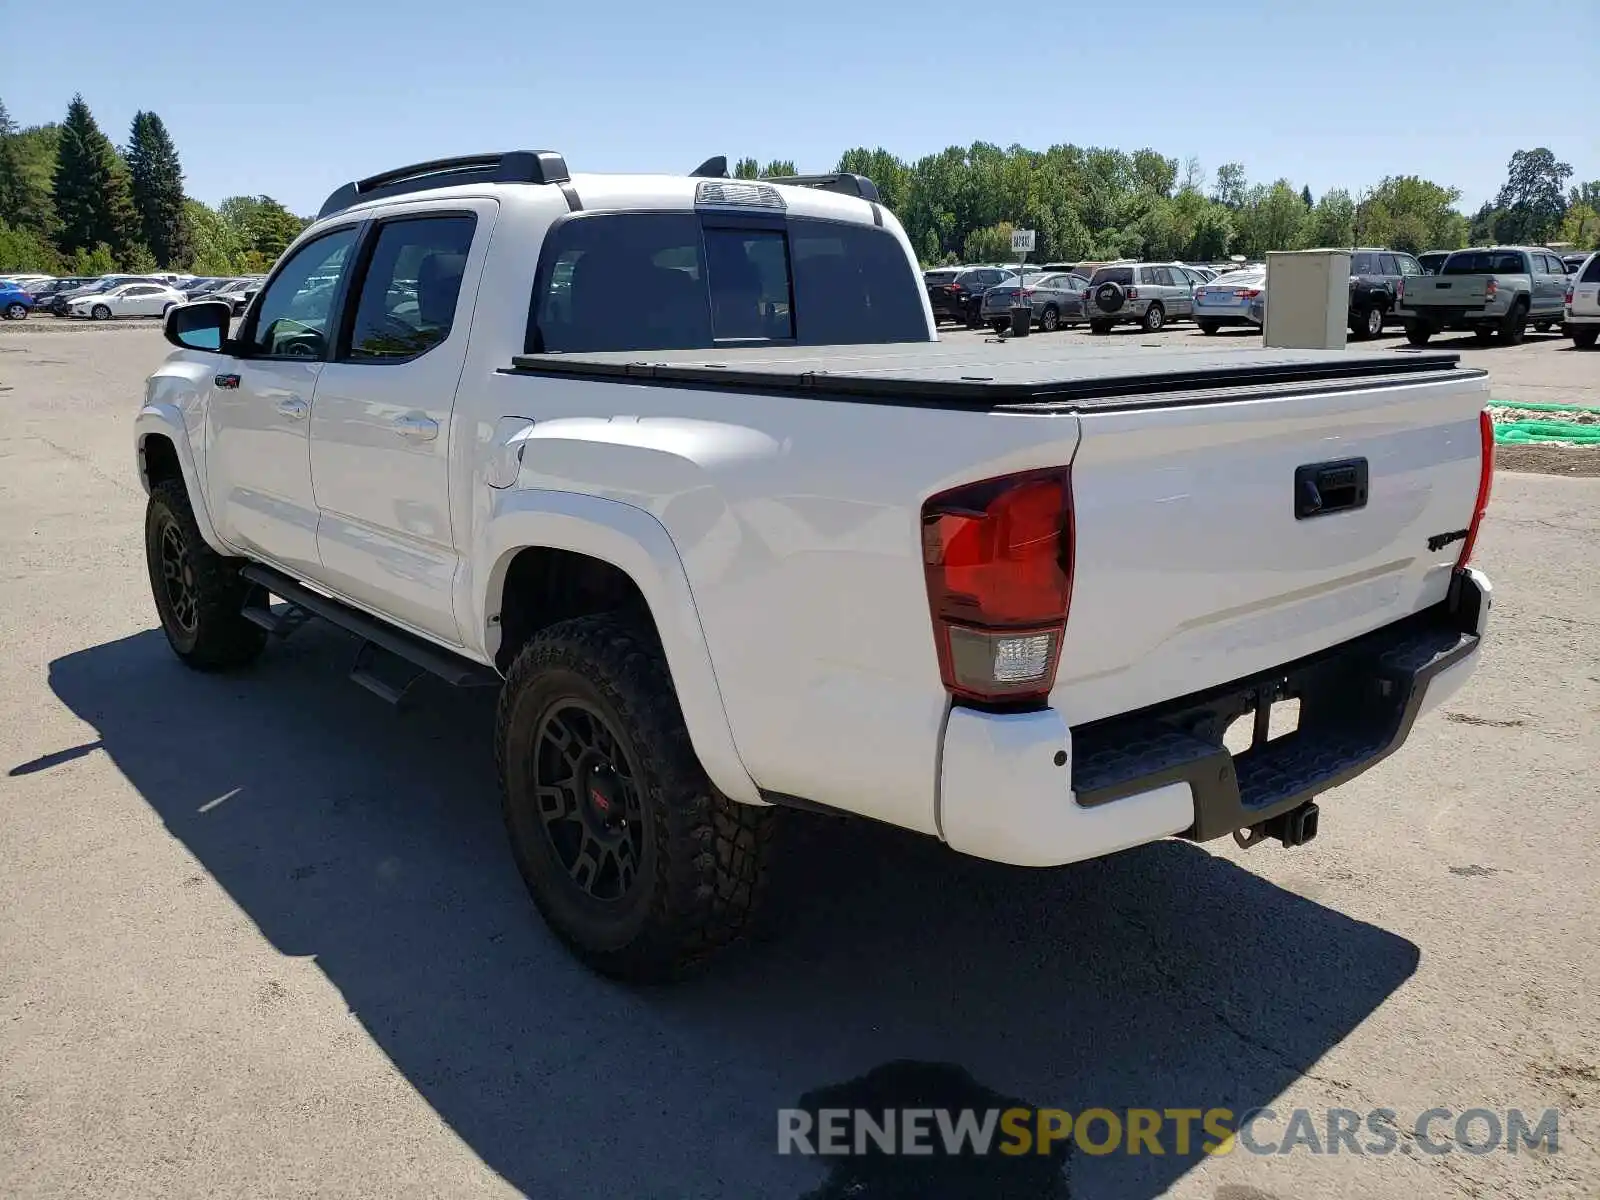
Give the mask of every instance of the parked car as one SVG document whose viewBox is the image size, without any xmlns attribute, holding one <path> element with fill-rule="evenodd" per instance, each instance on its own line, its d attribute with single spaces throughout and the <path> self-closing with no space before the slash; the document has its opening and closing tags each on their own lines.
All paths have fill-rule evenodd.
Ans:
<svg viewBox="0 0 1600 1200">
<path fill-rule="evenodd" d="M 1005 364 L 974 338 L 937 343 L 905 231 L 862 178 L 826 175 L 803 185 L 652 175 L 570 175 L 559 155 L 522 153 L 420 164 L 341 187 L 284 255 L 235 336 L 223 304 L 179 305 L 164 326 L 175 352 L 148 380 L 132 423 L 153 608 L 175 657 L 197 671 L 241 670 L 312 615 L 361 638 L 352 676 L 380 698 L 403 699 L 406 669 L 499 692 L 492 739 L 506 827 L 519 869 L 554 935 L 594 969 L 627 979 L 672 979 L 747 930 L 774 848 L 775 807 L 852 812 L 935 836 L 967 855 L 1038 868 L 1106 855 L 1171 836 L 1308 843 L 1318 832 L 1316 798 L 1396 752 L 1420 715 L 1448 702 L 1480 661 L 1491 588 L 1469 563 L 1492 478 L 1488 379 L 1449 356 L 1169 348 L 1128 355 L 1050 354 Z M 402 318 L 387 299 L 396 278 L 416 283 L 420 312 Z M 1224 732 L 1255 713 L 1256 745 L 1231 755 Z M 1268 716 L 1297 701 L 1298 730 L 1269 741 Z M 566 297 L 548 289 L 560 263 L 573 264 Z M 606 203 L 565 219 L 593 191 Z"/>
<path fill-rule="evenodd" d="M 1171 265 L 1182 269 L 1201 283 L 1209 282 L 1217 276 L 1219 272 L 1207 266 L 1183 263 L 1174 261 Z"/>
<path fill-rule="evenodd" d="M 181 289 L 189 300 L 197 299 L 212 292 L 231 280 L 226 277 L 198 277 L 185 284 Z"/>
<path fill-rule="evenodd" d="M 185 303 L 187 298 L 182 293 L 167 285 L 153 282 L 131 282 L 117 285 L 105 291 L 78 297 L 68 301 L 69 316 L 103 320 L 121 317 L 160 316 L 173 306 Z"/>
<path fill-rule="evenodd" d="M 235 316 L 242 314 L 250 301 L 260 288 L 260 281 L 253 279 L 236 279 L 226 281 L 205 296 L 206 299 L 228 303 Z"/>
<path fill-rule="evenodd" d="M 1530 321 L 1540 333 L 1551 329 L 1563 316 L 1567 277 L 1562 261 L 1554 253 L 1537 247 L 1488 247 L 1452 251 L 1435 276 L 1406 277 L 1398 297 L 1399 312 L 1411 345 L 1425 345 L 1435 333 L 1445 330 L 1470 330 L 1481 344 L 1488 344 L 1497 338 L 1508 344 L 1519 344 Z"/>
<path fill-rule="evenodd" d="M 1166 264 L 1118 264 L 1097 268 L 1083 294 L 1085 316 L 1093 333 L 1106 334 L 1118 323 L 1136 323 L 1149 333 L 1159 330 L 1170 320 L 1193 315 L 1193 289 L 1202 280 L 1183 267 Z"/>
<path fill-rule="evenodd" d="M 1401 279 L 1406 276 L 1420 276 L 1425 273 L 1417 259 L 1406 253 L 1372 247 L 1352 249 L 1351 255 L 1348 314 L 1348 327 L 1353 340 L 1365 340 L 1382 334 L 1385 322 L 1394 310 Z"/>
<path fill-rule="evenodd" d="M 20 285 L 7 282 L 0 282 L 0 318 L 13 321 L 25 319 L 34 309 L 35 303 L 33 295 Z"/>
<path fill-rule="evenodd" d="M 52 281 L 56 277 L 46 274 L 24 272 L 0 275 L 0 284 L 10 284 L 31 292 L 37 288 Z"/>
<path fill-rule="evenodd" d="M 1563 333 L 1570 337 L 1577 348 L 1585 349 L 1594 347 L 1600 334 L 1600 250 L 1586 256 L 1575 274 L 1569 281 L 1564 300 Z"/>
<path fill-rule="evenodd" d="M 1010 309 L 1019 302 L 1030 304 L 1032 311 L 1032 322 L 1045 332 L 1052 332 L 1061 327 L 1073 329 L 1081 323 L 1083 312 L 1082 290 L 1088 286 L 1088 280 L 1076 274 L 1028 274 L 1019 282 L 1003 282 L 988 289 L 983 298 L 981 309 L 981 320 L 997 331 L 1010 327 Z"/>
<path fill-rule="evenodd" d="M 981 323 L 981 307 L 985 293 L 992 287 L 1003 282 L 1016 282 L 1017 276 L 1003 268 L 991 265 L 961 268 L 947 268 L 928 272 L 924 277 L 935 321 L 952 320 L 976 329 Z"/>
<path fill-rule="evenodd" d="M 94 281 L 93 277 L 69 277 L 55 279 L 31 289 L 36 309 L 49 311 L 58 295 L 78 289 Z"/>
<path fill-rule="evenodd" d="M 1570 276 L 1578 274 L 1590 258 L 1590 252 L 1562 252 L 1561 259 L 1566 273 Z"/>
<path fill-rule="evenodd" d="M 149 283 L 153 281 L 143 276 L 116 274 L 102 276 L 88 281 L 77 288 L 58 292 L 51 297 L 50 311 L 56 316 L 62 317 L 70 316 L 70 302 L 86 296 L 102 294 L 127 283 Z"/>
<path fill-rule="evenodd" d="M 1193 309 L 1196 324 L 1204 334 L 1212 335 L 1225 326 L 1237 326 L 1252 323 L 1250 312 L 1252 302 L 1262 295 L 1265 287 L 1265 272 L 1236 271 L 1219 276 L 1211 282 L 1196 286 L 1193 295 Z"/>
<path fill-rule="evenodd" d="M 1416 256 L 1424 274 L 1429 275 L 1437 274 L 1440 267 L 1452 251 L 1435 250 L 1421 253 Z"/>
</svg>

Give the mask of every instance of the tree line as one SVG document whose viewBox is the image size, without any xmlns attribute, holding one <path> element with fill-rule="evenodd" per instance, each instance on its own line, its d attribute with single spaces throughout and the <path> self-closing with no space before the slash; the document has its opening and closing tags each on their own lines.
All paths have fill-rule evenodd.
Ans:
<svg viewBox="0 0 1600 1200">
<path fill-rule="evenodd" d="M 185 195 L 183 171 L 177 149 L 161 117 L 152 111 L 135 113 L 125 146 L 117 147 L 101 129 L 81 96 L 74 96 L 61 123 L 19 129 L 0 100 L 0 268 L 80 275 L 167 270 L 222 276 L 264 272 L 307 223 L 267 195 L 229 197 L 214 209 Z"/>
<path fill-rule="evenodd" d="M 1500 193 L 1470 216 L 1458 210 L 1460 190 L 1414 176 L 1393 176 L 1366 190 L 1331 189 L 1320 197 L 1286 179 L 1251 183 L 1241 162 L 1224 163 L 1208 176 L 1196 158 L 1182 163 L 1148 148 L 1134 151 L 1060 144 L 1043 151 L 978 142 L 906 162 L 884 149 L 849 149 L 836 168 L 872 178 L 925 264 L 1011 259 L 1010 234 L 1015 226 L 1037 230 L 1036 260 L 1080 261 L 1126 257 L 1212 261 L 1236 254 L 1257 260 L 1271 250 L 1377 244 L 1415 253 L 1474 244 L 1564 242 L 1600 249 L 1600 179 L 1569 186 L 1574 170 L 1543 147 L 1514 152 Z M 185 195 L 178 152 L 159 114 L 138 112 L 121 149 L 100 130 L 82 96 L 74 97 L 61 123 L 19 130 L 0 103 L 0 268 L 83 274 L 164 269 L 223 275 L 263 272 L 307 223 L 267 195 L 230 197 L 214 209 Z M 741 179 L 795 174 L 793 161 L 743 158 L 733 171 Z"/>
</svg>

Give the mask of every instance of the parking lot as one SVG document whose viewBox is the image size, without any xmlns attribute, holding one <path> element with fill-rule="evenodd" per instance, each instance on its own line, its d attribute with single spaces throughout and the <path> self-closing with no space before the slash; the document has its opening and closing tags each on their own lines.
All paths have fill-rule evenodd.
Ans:
<svg viewBox="0 0 1600 1200">
<path fill-rule="evenodd" d="M 1299 851 L 1172 840 L 1078 866 L 1036 873 L 965 859 L 926 839 L 868 824 L 795 817 L 762 937 L 680 987 L 629 991 L 577 967 L 539 923 L 504 844 L 493 775 L 489 696 L 436 688 L 399 715 L 344 681 L 351 643 L 318 626 L 271 650 L 249 675 L 207 678 L 184 670 L 168 652 L 149 600 L 130 432 L 145 376 L 168 349 L 150 321 L 94 326 L 35 318 L 0 333 L 0 1193 L 11 1196 L 528 1195 L 543 1197 L 1159 1197 L 1284 1200 L 1318 1197 L 1593 1197 L 1600 1174 L 1600 847 L 1593 825 L 1600 784 L 1600 483 L 1585 456 L 1551 451 L 1498 475 L 1476 558 L 1496 586 L 1491 635 L 1471 685 L 1419 724 L 1403 751 L 1324 799 L 1320 839 Z M 1392 1109 L 1402 1127 L 1426 1109 L 1559 1110 L 1559 1151 L 1433 1152 L 1402 1136 L 1393 1154 L 1070 1155 L 1064 1190 L 982 1176 L 907 1188 L 899 1159 L 869 1179 L 776 1153 L 777 1111 L 826 1095 L 862 1106 L 964 1104 L 995 1095 L 1060 1108 Z M 1600 405 L 1600 356 L 1531 330 L 1524 346 L 1479 348 L 1469 336 L 1434 342 L 1491 371 L 1495 400 Z M 1186 322 L 1161 333 L 1038 333 L 1136 352 L 1145 342 L 1256 343 L 1255 332 L 1205 338 Z M 1408 353 L 1396 332 L 1372 346 Z M 901 1060 L 961 1068 L 913 1072 Z"/>
</svg>

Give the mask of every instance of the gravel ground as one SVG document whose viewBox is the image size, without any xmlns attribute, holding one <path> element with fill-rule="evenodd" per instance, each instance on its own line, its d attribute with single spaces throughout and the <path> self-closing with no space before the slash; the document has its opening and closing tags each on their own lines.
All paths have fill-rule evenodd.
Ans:
<svg viewBox="0 0 1600 1200">
<path fill-rule="evenodd" d="M 1300 851 L 1169 841 L 1068 869 L 1030 873 L 961 859 L 929 841 L 864 824 L 798 820 L 790 826 L 766 934 L 753 946 L 679 988 L 627 990 L 577 969 L 534 917 L 502 838 L 488 749 L 492 697 L 434 689 L 399 716 L 343 680 L 351 644 L 328 628 L 307 627 L 242 677 L 201 677 L 178 667 L 153 625 L 129 435 L 143 377 L 165 350 L 155 334 L 29 324 L 0 343 L 0 720 L 0 1195 L 23 1197 L 501 1196 L 576 1197 L 874 1197 L 891 1191 L 775 1153 L 777 1109 L 817 1094 L 950 1103 L 984 1089 L 1054 1107 L 1393 1108 L 1405 1123 L 1428 1108 L 1560 1110 L 1559 1153 L 1425 1154 L 1408 1138 L 1390 1155 L 1072 1156 L 1066 1166 L 1071 1196 L 1249 1200 L 1376 1197 L 1590 1198 L 1600 1193 L 1600 844 L 1594 834 L 1600 703 L 1600 482 L 1501 473 L 1478 556 L 1497 586 L 1491 640 L 1470 686 L 1419 724 L 1405 750 L 1324 800 L 1321 838 Z M 928 1197 L 1060 1197 L 1040 1183 L 1007 1184 L 995 1174 L 894 1191 Z M 901 1060 L 957 1064 L 968 1074 L 886 1067 Z M 1508 369 L 1547 351 L 1506 351 Z"/>
</svg>

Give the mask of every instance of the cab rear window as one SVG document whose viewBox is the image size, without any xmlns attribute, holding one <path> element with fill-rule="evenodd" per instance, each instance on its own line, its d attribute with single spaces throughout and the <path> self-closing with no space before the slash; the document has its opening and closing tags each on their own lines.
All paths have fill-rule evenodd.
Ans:
<svg viewBox="0 0 1600 1200">
<path fill-rule="evenodd" d="M 600 214 L 569 219 L 552 232 L 541 259 L 526 345 L 529 353 L 693 349 L 741 343 L 864 344 L 930 340 L 920 282 L 898 240 L 885 230 L 862 225 L 798 218 L 752 227 L 724 225 L 692 213 Z"/>
<path fill-rule="evenodd" d="M 1516 274 L 1527 273 L 1528 268 L 1521 253 L 1514 251 L 1467 251 L 1452 253 L 1444 262 L 1440 270 L 1440 275 L 1460 275 L 1497 273 L 1506 274 Z"/>
</svg>

